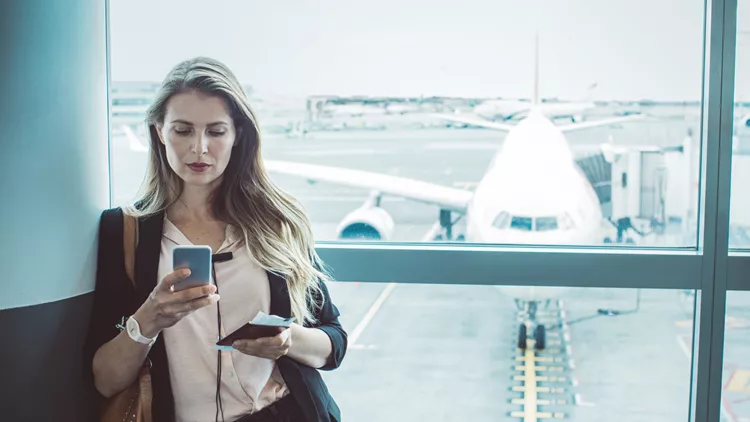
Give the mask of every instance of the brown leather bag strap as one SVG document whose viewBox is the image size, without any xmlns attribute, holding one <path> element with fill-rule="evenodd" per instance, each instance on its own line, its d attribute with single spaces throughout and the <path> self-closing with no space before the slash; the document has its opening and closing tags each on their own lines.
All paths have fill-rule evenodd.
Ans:
<svg viewBox="0 0 750 422">
<path fill-rule="evenodd" d="M 123 212 L 123 243 L 125 271 L 134 288 L 136 287 L 135 278 L 135 256 L 139 238 L 138 222 L 136 218 Z M 138 380 L 139 388 L 139 410 L 136 421 L 139 422 L 152 422 L 152 389 L 150 371 L 150 361 L 147 357 L 139 372 Z"/>
<path fill-rule="evenodd" d="M 152 401 L 153 393 L 150 373 L 148 363 L 141 368 L 139 377 L 141 400 L 141 413 L 143 422 L 152 422 Z"/>
<path fill-rule="evenodd" d="M 123 238 L 124 260 L 126 273 L 130 281 L 135 288 L 135 253 L 138 241 L 138 225 L 135 217 L 128 215 L 123 211 Z"/>
</svg>

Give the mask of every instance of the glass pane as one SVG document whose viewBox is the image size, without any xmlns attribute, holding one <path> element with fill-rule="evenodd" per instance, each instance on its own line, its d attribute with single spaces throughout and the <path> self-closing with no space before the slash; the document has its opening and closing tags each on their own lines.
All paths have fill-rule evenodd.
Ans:
<svg viewBox="0 0 750 422">
<path fill-rule="evenodd" d="M 726 422 L 740 422 L 750 420 L 750 291 L 729 291 L 727 295 L 727 314 L 725 326 L 724 366 L 723 379 L 722 408 L 722 420 Z"/>
<path fill-rule="evenodd" d="M 445 285 L 346 283 L 330 283 L 332 297 L 342 313 L 341 320 L 349 335 L 350 347 L 341 368 L 323 375 L 346 420 L 367 421 L 463 420 L 476 421 L 564 419 L 578 421 L 612 420 L 612 414 L 619 421 L 685 421 L 689 417 L 692 343 L 689 335 L 693 316 L 693 291 L 573 288 L 568 289 Z M 513 303 L 512 297 L 548 301 L 534 302 L 536 326 L 544 326 L 544 338 L 531 323 L 529 302 Z M 526 327 L 526 337 L 520 335 L 521 323 Z M 526 349 L 518 347 L 520 337 Z M 536 350 L 543 338 L 544 348 Z"/>
<path fill-rule="evenodd" d="M 750 83 L 744 75 L 750 70 L 750 4 L 746 1 L 738 1 L 738 7 L 737 26 L 738 30 L 737 37 L 735 93 L 734 131 L 732 155 L 732 181 L 730 203 L 730 248 L 743 249 L 750 249 L 750 197 L 747 193 L 750 188 Z"/>
<path fill-rule="evenodd" d="M 262 150 L 272 179 L 302 202 L 312 220 L 317 240 L 374 239 L 393 241 L 461 241 L 502 244 L 600 245 L 618 243 L 651 246 L 695 246 L 695 233 L 703 56 L 703 0 L 567 0 L 558 2 L 394 0 L 374 2 L 327 1 L 249 2 L 240 0 L 223 2 L 221 17 L 207 18 L 204 2 L 176 0 L 154 3 L 143 1 L 111 2 L 112 134 L 114 201 L 117 205 L 132 199 L 141 181 L 148 153 L 142 114 L 168 70 L 180 60 L 205 53 L 227 63 L 243 84 L 258 115 L 263 137 Z"/>
</svg>

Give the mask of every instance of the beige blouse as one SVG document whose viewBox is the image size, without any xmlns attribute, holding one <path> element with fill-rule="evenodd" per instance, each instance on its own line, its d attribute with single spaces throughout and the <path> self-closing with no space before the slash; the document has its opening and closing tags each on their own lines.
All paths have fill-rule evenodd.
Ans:
<svg viewBox="0 0 750 422">
<path fill-rule="evenodd" d="M 212 347 L 217 341 L 217 306 L 208 306 L 194 312 L 163 332 L 168 361 L 177 422 L 204 422 L 215 419 L 215 403 L 217 360 L 217 350 Z M 214 265 L 219 288 L 222 324 L 222 336 L 232 332 L 243 324 L 253 319 L 259 311 L 270 313 L 270 287 L 267 273 L 256 262 L 244 247 L 244 241 L 228 226 L 225 241 L 215 253 L 232 252 L 234 259 Z M 221 392 L 225 421 L 234 420 L 245 414 L 255 412 L 286 395 L 288 390 L 274 360 L 260 358 L 243 354 L 235 350 L 222 352 L 222 369 Z M 193 244 L 172 222 L 165 218 L 158 275 L 159 281 L 171 271 L 173 246 Z"/>
</svg>

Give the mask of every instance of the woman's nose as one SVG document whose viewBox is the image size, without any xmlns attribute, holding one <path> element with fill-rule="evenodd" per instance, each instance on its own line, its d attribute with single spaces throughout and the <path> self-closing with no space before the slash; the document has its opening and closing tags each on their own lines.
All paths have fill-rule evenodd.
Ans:
<svg viewBox="0 0 750 422">
<path fill-rule="evenodd" d="M 193 150 L 192 152 L 199 155 L 203 155 L 207 153 L 207 141 L 204 136 L 200 136 L 197 140 L 196 144 L 193 145 Z"/>
</svg>

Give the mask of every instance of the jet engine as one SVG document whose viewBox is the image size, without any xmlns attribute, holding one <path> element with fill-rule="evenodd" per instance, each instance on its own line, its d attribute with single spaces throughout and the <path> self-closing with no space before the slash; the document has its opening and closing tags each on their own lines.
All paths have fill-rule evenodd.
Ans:
<svg viewBox="0 0 750 422">
<path fill-rule="evenodd" d="M 394 229 L 394 223 L 392 218 L 389 213 L 382 208 L 373 205 L 365 204 L 365 205 L 353 211 L 345 216 L 339 225 L 337 231 L 337 235 L 339 239 L 348 240 L 390 240 Z"/>
</svg>

